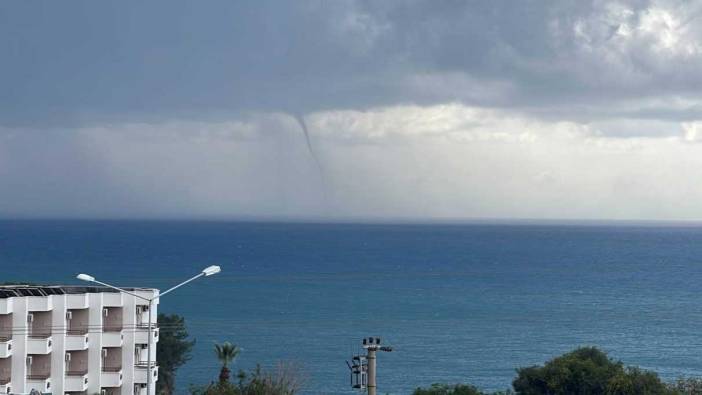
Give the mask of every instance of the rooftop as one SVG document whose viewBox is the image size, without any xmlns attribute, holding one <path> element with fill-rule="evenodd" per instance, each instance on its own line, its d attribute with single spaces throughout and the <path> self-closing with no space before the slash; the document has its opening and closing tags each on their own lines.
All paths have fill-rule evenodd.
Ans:
<svg viewBox="0 0 702 395">
<path fill-rule="evenodd" d="M 115 293 L 120 291 L 107 287 L 97 286 L 77 286 L 71 285 L 67 286 L 61 285 L 49 286 L 16 284 L 14 285 L 0 285 L 0 299 L 13 297 L 36 296 L 41 296 L 90 293 L 104 293 L 106 292 Z M 122 289 L 129 291 L 150 291 L 153 289 L 147 288 L 127 288 Z"/>
</svg>

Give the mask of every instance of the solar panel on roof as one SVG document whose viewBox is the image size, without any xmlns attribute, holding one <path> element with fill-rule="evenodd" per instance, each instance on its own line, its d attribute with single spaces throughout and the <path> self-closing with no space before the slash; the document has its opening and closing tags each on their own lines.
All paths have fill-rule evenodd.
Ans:
<svg viewBox="0 0 702 395">
<path fill-rule="evenodd" d="M 71 294 L 94 293 L 117 293 L 120 292 L 109 287 L 89 286 L 40 286 L 18 285 L 6 285 L 4 286 L 0 286 L 0 298 L 4 298 L 30 296 L 41 296 L 56 295 Z M 150 288 L 142 288 L 130 287 L 125 289 L 129 291 L 150 290 Z"/>
</svg>

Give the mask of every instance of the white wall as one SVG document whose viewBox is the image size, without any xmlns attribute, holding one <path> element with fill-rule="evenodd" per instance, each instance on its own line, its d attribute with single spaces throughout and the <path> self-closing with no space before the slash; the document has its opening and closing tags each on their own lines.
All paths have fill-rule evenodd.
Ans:
<svg viewBox="0 0 702 395">
<path fill-rule="evenodd" d="M 89 297 L 89 339 L 88 358 L 89 362 L 88 375 L 88 388 L 87 393 L 91 394 L 100 392 L 101 387 L 100 383 L 101 375 L 101 361 L 102 357 L 101 353 L 102 335 L 102 293 L 92 293 L 88 295 Z"/>
<path fill-rule="evenodd" d="M 27 298 L 15 297 L 13 301 L 13 327 L 16 331 L 13 335 L 12 377 L 12 390 L 16 393 L 23 393 L 27 392 L 26 385 L 26 376 L 27 372 L 26 365 L 26 342 L 28 329 L 27 324 Z"/>
<path fill-rule="evenodd" d="M 65 318 L 66 314 L 66 295 L 53 295 L 53 311 L 51 312 L 52 340 L 52 351 L 50 355 L 52 360 L 51 369 L 51 383 L 52 393 L 63 394 L 65 386 L 65 372 L 64 368 L 65 362 L 65 334 L 67 327 L 67 323 Z"/>
<path fill-rule="evenodd" d="M 67 305 L 67 295 L 51 295 L 53 307 L 49 313 L 34 312 L 37 329 L 51 328 L 52 352 L 47 355 L 33 355 L 33 363 L 35 374 L 49 368 L 52 394 L 63 394 L 65 389 L 65 373 L 68 368 L 65 360 L 66 334 L 68 323 L 66 319 Z M 107 323 L 102 314 L 104 293 L 88 293 L 89 309 L 72 310 L 74 323 L 81 323 L 88 326 L 88 351 L 72 351 L 71 371 L 88 370 L 88 394 L 99 393 L 101 389 L 103 324 Z M 135 331 L 146 332 L 147 328 L 136 328 L 136 303 L 143 304 L 147 302 L 126 294 L 122 296 L 123 304 L 122 308 L 111 308 L 109 317 L 113 325 L 119 321 L 123 327 L 123 344 L 121 348 L 112 348 L 108 349 L 107 366 L 121 366 L 123 375 L 122 387 L 114 394 L 133 395 L 134 390 L 135 340 Z M 26 363 L 27 341 L 29 329 L 27 322 L 28 298 L 15 296 L 12 301 L 14 310 L 12 314 L 0 317 L 0 327 L 14 328 L 12 356 L 4 361 L 0 361 L 0 370 L 11 371 L 11 385 L 13 393 L 24 394 L 30 390 L 26 384 L 27 368 Z M 152 310 L 153 323 L 157 323 L 158 301 L 153 301 Z M 152 362 L 156 361 L 156 338 L 152 336 Z M 158 294 L 153 292 L 139 291 L 140 296 L 149 298 Z M 155 393 L 156 378 L 152 382 L 152 392 Z"/>
</svg>

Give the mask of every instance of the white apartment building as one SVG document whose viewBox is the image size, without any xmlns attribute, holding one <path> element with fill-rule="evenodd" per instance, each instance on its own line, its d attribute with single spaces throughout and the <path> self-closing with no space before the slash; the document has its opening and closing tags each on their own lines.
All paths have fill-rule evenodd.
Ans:
<svg viewBox="0 0 702 395">
<path fill-rule="evenodd" d="M 104 287 L 68 286 L 19 286 L 0 286 L 0 394 L 27 394 L 34 389 L 42 393 L 62 394 L 145 395 L 147 383 L 148 301 Z M 152 334 L 152 393 L 154 393 L 158 370 L 156 363 L 156 345 L 159 331 L 154 324 Z M 158 296 L 158 289 L 126 288 L 126 290 L 147 298 Z M 152 320 L 156 322 L 158 298 L 152 304 Z"/>
</svg>

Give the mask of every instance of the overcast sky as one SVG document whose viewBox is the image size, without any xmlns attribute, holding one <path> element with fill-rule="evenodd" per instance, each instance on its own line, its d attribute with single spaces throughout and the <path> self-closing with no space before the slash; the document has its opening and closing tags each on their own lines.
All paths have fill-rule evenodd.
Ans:
<svg viewBox="0 0 702 395">
<path fill-rule="evenodd" d="M 275 1 L 26 2 L 0 1 L 0 217 L 155 218 L 265 218 L 463 219 L 486 218 L 584 219 L 702 219 L 702 2 L 636 1 Z"/>
</svg>

